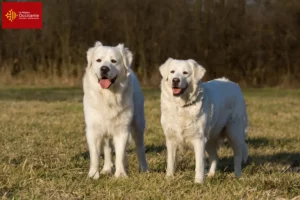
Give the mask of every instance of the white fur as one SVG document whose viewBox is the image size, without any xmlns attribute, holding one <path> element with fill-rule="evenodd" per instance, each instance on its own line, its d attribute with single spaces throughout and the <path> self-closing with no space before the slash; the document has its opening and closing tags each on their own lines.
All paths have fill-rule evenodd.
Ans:
<svg viewBox="0 0 300 200">
<path fill-rule="evenodd" d="M 144 140 L 145 119 L 144 118 L 144 98 L 136 76 L 130 69 L 132 58 L 132 53 L 121 44 L 115 47 L 103 46 L 100 42 L 96 42 L 95 46 L 89 49 L 87 53 L 87 57 L 88 65 L 83 80 L 84 98 L 83 102 L 84 106 L 84 113 L 86 125 L 86 134 L 90 155 L 90 168 L 88 176 L 95 179 L 99 179 L 99 160 L 102 149 L 104 151 L 104 166 L 101 173 L 111 173 L 113 165 L 112 158 L 112 151 L 111 146 L 114 145 L 116 157 L 115 164 L 115 177 L 127 176 L 125 171 L 126 157 L 126 146 L 130 132 L 136 144 L 136 150 L 138 157 L 140 171 L 147 171 L 148 168 L 145 155 Z M 100 68 L 104 65 L 110 67 L 109 78 L 117 77 L 116 82 L 107 89 L 102 89 L 97 80 L 100 76 Z M 116 60 L 116 63 L 112 63 L 112 59 Z M 101 58 L 101 62 L 96 60 Z"/>
<path fill-rule="evenodd" d="M 247 125 L 247 115 L 245 102 L 240 87 L 236 84 L 224 78 L 218 79 L 201 84 L 201 79 L 204 75 L 205 69 L 192 60 L 177 60 L 169 58 L 167 62 L 160 67 L 160 71 L 163 77 L 161 84 L 161 113 L 161 122 L 166 138 L 166 142 L 168 154 L 167 167 L 167 176 L 172 176 L 174 173 L 174 169 L 176 150 L 179 145 L 186 144 L 194 147 L 196 163 L 195 173 L 195 183 L 203 183 L 205 170 L 205 149 L 209 156 L 210 166 L 208 176 L 214 175 L 216 169 L 218 157 L 217 152 L 219 141 L 227 137 L 234 151 L 234 173 L 237 178 L 241 175 L 241 163 L 247 161 L 248 151 L 245 141 Z M 187 88 L 181 96 L 173 96 L 172 89 L 172 78 L 180 78 L 180 88 Z"/>
</svg>

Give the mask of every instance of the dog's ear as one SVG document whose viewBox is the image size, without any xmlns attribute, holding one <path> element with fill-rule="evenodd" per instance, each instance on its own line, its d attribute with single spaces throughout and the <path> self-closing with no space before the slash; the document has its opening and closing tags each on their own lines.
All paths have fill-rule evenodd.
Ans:
<svg viewBox="0 0 300 200">
<path fill-rule="evenodd" d="M 128 48 L 124 47 L 124 44 L 120 44 L 116 47 L 120 50 L 122 57 L 124 66 L 127 71 L 130 69 L 132 62 L 133 58 L 133 54 L 132 53 Z"/>
<path fill-rule="evenodd" d="M 103 46 L 101 42 L 100 41 L 96 41 L 94 47 L 101 46 Z"/>
<path fill-rule="evenodd" d="M 190 65 L 191 65 L 193 70 L 193 74 L 194 80 L 198 81 L 202 79 L 204 76 L 206 72 L 205 68 L 200 65 L 195 61 L 191 59 L 188 60 L 188 61 Z"/>
<path fill-rule="evenodd" d="M 87 57 L 88 67 L 91 67 L 92 63 L 92 59 L 94 52 L 95 47 L 92 47 L 88 49 L 87 53 Z"/>
<path fill-rule="evenodd" d="M 169 66 L 172 60 L 173 60 L 172 58 L 168 58 L 166 62 L 159 67 L 159 70 L 164 80 L 165 79 L 167 81 L 169 69 Z"/>
<path fill-rule="evenodd" d="M 103 46 L 101 42 L 100 41 L 96 41 L 94 45 L 94 47 L 89 48 L 87 52 L 87 58 L 88 66 L 89 68 L 92 64 L 92 60 L 95 48 L 96 47 Z"/>
</svg>

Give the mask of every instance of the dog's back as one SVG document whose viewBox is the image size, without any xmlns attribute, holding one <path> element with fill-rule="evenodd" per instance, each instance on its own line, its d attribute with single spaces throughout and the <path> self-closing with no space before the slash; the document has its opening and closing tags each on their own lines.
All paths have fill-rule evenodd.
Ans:
<svg viewBox="0 0 300 200">
<path fill-rule="evenodd" d="M 245 135 L 248 123 L 247 118 L 246 107 L 243 95 L 239 86 L 225 78 L 221 78 L 217 79 L 204 83 L 203 82 L 203 86 L 205 91 L 205 96 L 204 101 L 209 101 L 213 110 L 213 114 L 212 119 L 214 125 L 212 128 L 212 134 L 218 134 L 228 124 L 235 120 L 239 120 L 244 130 Z"/>
</svg>

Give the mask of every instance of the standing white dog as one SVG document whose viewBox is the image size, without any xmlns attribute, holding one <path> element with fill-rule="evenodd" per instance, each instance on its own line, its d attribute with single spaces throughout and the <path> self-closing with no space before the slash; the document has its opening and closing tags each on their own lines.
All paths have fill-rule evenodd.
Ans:
<svg viewBox="0 0 300 200">
<path fill-rule="evenodd" d="M 167 163 L 167 176 L 172 176 L 174 173 L 174 166 L 177 147 L 185 143 L 192 145 L 194 147 L 196 164 L 195 171 L 195 183 L 203 183 L 205 170 L 205 149 L 209 156 L 210 165 L 209 176 L 213 176 L 216 169 L 218 157 L 217 152 L 220 140 L 227 137 L 234 151 L 234 173 L 237 178 L 241 175 L 241 168 L 242 160 L 246 163 L 248 155 L 248 149 L 245 141 L 247 125 L 247 115 L 245 102 L 240 87 L 236 84 L 224 78 L 215 80 L 205 83 L 200 82 L 205 73 L 205 69 L 193 60 L 177 60 L 169 58 L 159 69 L 163 78 L 161 82 L 161 113 L 161 122 L 165 136 L 168 154 Z"/>
<path fill-rule="evenodd" d="M 116 157 L 115 164 L 115 177 L 127 176 L 125 169 L 126 157 L 126 146 L 130 132 L 136 144 L 136 150 L 138 157 L 140 171 L 147 171 L 148 168 L 145 155 L 144 140 L 145 119 L 144 116 L 144 98 L 137 78 L 131 70 L 130 66 L 132 62 L 132 53 L 121 44 L 115 47 L 103 46 L 100 42 L 96 42 L 95 46 L 91 48 L 87 51 L 87 60 L 88 64 L 86 68 L 86 72 L 83 79 L 84 99 L 83 101 L 86 126 L 86 134 L 90 155 L 90 168 L 88 176 L 95 179 L 99 179 L 99 160 L 102 149 L 104 149 L 104 166 L 101 173 L 111 173 L 113 165 L 112 160 L 111 142 L 114 144 Z"/>
</svg>

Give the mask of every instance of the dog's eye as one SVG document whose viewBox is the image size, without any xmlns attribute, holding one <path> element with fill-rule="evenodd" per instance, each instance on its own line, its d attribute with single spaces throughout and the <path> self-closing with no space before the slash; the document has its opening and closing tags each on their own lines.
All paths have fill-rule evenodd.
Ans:
<svg viewBox="0 0 300 200">
<path fill-rule="evenodd" d="M 174 73 L 176 71 L 172 70 L 171 73 Z"/>
<path fill-rule="evenodd" d="M 99 62 L 103 61 L 100 59 L 95 60 L 98 62 Z"/>
<path fill-rule="evenodd" d="M 183 74 L 187 75 L 189 73 L 186 71 L 184 71 Z"/>
<path fill-rule="evenodd" d="M 111 60 L 112 63 L 116 63 L 117 61 L 114 59 Z"/>
</svg>

